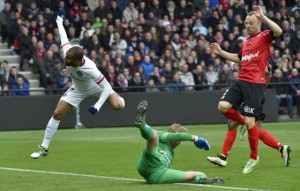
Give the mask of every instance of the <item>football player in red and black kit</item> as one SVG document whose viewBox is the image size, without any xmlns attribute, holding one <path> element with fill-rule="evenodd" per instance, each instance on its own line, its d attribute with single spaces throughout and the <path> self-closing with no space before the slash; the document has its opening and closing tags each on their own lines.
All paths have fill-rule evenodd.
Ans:
<svg viewBox="0 0 300 191">
<path fill-rule="evenodd" d="M 287 168 L 290 164 L 290 156 L 291 148 L 289 145 L 285 145 L 281 143 L 270 133 L 262 128 L 262 122 L 265 118 L 266 116 L 262 111 L 261 114 L 257 117 L 256 118 L 256 126 L 258 130 L 258 138 L 266 145 L 275 150 L 279 151 L 283 160 L 284 164 Z M 221 167 L 225 167 L 227 164 L 231 149 L 236 139 L 238 126 L 239 126 L 239 123 L 230 119 L 228 121 L 228 129 L 222 148 L 222 153 L 217 155 L 218 156 L 214 157 L 208 156 L 207 159 L 212 163 Z M 242 141 L 246 138 L 247 134 L 247 130 L 245 126 L 240 126 L 240 140 Z M 266 70 L 266 87 L 268 87 L 269 82 L 272 75 L 271 73 L 271 69 L 269 66 Z M 241 106 L 234 106 L 235 109 L 239 109 L 239 111 L 243 116 L 243 102 Z M 262 108 L 265 101 L 265 99 L 263 99 L 261 106 Z"/>
<path fill-rule="evenodd" d="M 258 132 L 255 123 L 255 117 L 258 117 L 262 113 L 261 108 L 261 104 L 264 97 L 265 83 L 266 83 L 265 74 L 265 69 L 268 64 L 267 58 L 269 58 L 271 42 L 282 34 L 281 28 L 274 22 L 264 15 L 261 7 L 254 5 L 253 7 L 253 11 L 249 12 L 245 20 L 245 26 L 249 37 L 243 42 L 243 46 L 238 54 L 229 53 L 221 49 L 217 43 L 212 43 L 210 46 L 210 50 L 214 53 L 226 59 L 241 64 L 241 69 L 238 78 L 234 85 L 225 92 L 221 98 L 218 105 L 218 110 L 227 118 L 237 122 L 242 125 L 246 125 L 248 129 L 248 138 L 251 150 L 249 159 L 243 171 L 244 175 L 250 173 L 259 160 L 257 153 L 258 149 Z M 236 105 L 240 105 L 244 102 L 243 111 L 243 116 L 232 106 Z M 261 31 L 261 26 L 263 22 L 269 26 L 270 30 Z"/>
</svg>

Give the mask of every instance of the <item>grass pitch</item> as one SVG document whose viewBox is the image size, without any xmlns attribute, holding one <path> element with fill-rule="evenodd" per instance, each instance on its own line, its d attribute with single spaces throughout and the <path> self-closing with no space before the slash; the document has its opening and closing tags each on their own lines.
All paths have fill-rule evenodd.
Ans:
<svg viewBox="0 0 300 191">
<path fill-rule="evenodd" d="M 226 131 L 226 125 L 199 125 L 187 126 L 189 133 L 198 135 L 207 139 L 211 145 L 211 151 L 198 150 L 191 142 L 184 142 L 177 148 L 173 168 L 183 170 L 193 170 L 202 171 L 211 177 L 216 176 L 224 178 L 226 182 L 224 185 L 208 186 L 189 184 L 149 185 L 140 177 L 135 168 L 138 159 L 145 145 L 144 141 L 140 136 L 138 129 L 132 127 L 126 128 L 103 128 L 58 130 L 51 144 L 48 156 L 35 160 L 31 159 L 30 155 L 41 142 L 44 134 L 44 130 L 30 131 L 0 131 L 0 191 L 99 191 L 146 191 L 155 190 L 172 191 L 183 190 L 187 191 L 194 190 L 210 191 L 235 190 L 281 190 L 292 191 L 300 190 L 300 144 L 299 140 L 300 130 L 300 122 L 296 123 L 264 123 L 264 128 L 270 132 L 280 141 L 284 144 L 288 144 L 292 147 L 290 167 L 285 167 L 279 152 L 266 146 L 260 141 L 259 148 L 260 161 L 252 173 L 245 176 L 242 172 L 244 166 L 249 157 L 249 145 L 247 140 L 242 142 L 237 139 L 231 152 L 227 167 L 223 168 L 213 165 L 206 160 L 206 156 L 214 156 L 221 151 L 222 146 Z M 164 131 L 167 127 L 152 127 Z"/>
</svg>

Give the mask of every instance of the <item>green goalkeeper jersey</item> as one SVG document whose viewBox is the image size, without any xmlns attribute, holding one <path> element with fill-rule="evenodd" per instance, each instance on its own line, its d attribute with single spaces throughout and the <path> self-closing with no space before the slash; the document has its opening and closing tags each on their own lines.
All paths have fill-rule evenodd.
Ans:
<svg viewBox="0 0 300 191">
<path fill-rule="evenodd" d="M 161 178 L 166 171 L 167 171 L 171 164 L 174 159 L 174 151 L 171 147 L 170 143 L 168 142 L 163 142 L 163 136 L 167 133 L 162 131 L 158 131 L 159 141 L 159 146 L 155 148 L 150 150 L 146 148 L 144 150 L 142 155 L 139 160 L 137 165 L 137 169 L 140 175 L 141 175 L 150 183 L 154 183 Z"/>
</svg>

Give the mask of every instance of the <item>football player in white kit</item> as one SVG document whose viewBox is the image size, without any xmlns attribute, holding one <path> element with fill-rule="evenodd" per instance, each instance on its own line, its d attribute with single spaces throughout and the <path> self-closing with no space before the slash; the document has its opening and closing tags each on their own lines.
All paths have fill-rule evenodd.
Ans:
<svg viewBox="0 0 300 191">
<path fill-rule="evenodd" d="M 66 32 L 63 26 L 63 20 L 64 12 L 60 11 L 56 19 L 57 24 L 61 41 L 61 46 L 62 46 L 65 58 L 65 64 L 67 69 L 71 76 L 73 85 L 68 89 L 60 99 L 52 116 L 47 125 L 45 132 L 43 141 L 38 150 L 31 154 L 31 158 L 36 159 L 42 156 L 47 156 L 48 152 L 48 148 L 51 141 L 59 125 L 60 121 L 65 115 L 68 112 L 79 105 L 84 99 L 91 96 L 95 96 L 99 98 L 97 102 L 92 106 L 88 108 L 89 112 L 93 114 L 97 113 L 105 101 L 115 110 L 121 110 L 125 107 L 125 103 L 124 99 L 117 94 L 112 88 L 103 75 L 97 68 L 95 63 L 84 55 L 82 47 L 76 46 L 72 46 L 69 42 Z"/>
</svg>

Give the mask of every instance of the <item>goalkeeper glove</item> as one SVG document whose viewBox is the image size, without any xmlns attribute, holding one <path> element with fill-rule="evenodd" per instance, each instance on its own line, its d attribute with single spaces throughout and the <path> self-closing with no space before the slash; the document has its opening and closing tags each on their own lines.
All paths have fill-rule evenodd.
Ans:
<svg viewBox="0 0 300 191">
<path fill-rule="evenodd" d="M 196 139 L 194 141 L 195 146 L 201 149 L 203 149 L 207 151 L 208 150 L 210 150 L 210 145 L 206 139 L 204 138 L 200 138 L 196 137 Z"/>
<path fill-rule="evenodd" d="M 94 106 L 90 106 L 88 109 L 88 111 L 92 114 L 96 114 L 98 111 Z"/>
</svg>

